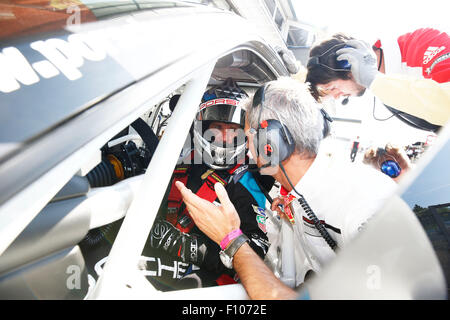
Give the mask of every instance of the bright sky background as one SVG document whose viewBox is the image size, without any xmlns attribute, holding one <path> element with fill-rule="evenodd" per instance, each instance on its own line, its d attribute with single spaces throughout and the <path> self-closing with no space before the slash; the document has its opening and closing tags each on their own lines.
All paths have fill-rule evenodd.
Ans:
<svg viewBox="0 0 450 320">
<path fill-rule="evenodd" d="M 374 1 L 363 0 L 292 0 L 292 3 L 295 8 L 298 19 L 312 24 L 319 27 L 328 27 L 328 30 L 336 32 L 340 31 L 347 32 L 356 37 L 362 37 L 368 40 L 375 39 L 378 35 L 393 34 L 399 34 L 413 30 L 420 27 L 433 27 L 448 32 L 450 31 L 450 0 L 372 0 Z"/>
<path fill-rule="evenodd" d="M 379 37 L 396 36 L 409 32 L 421 27 L 432 27 L 450 33 L 450 0 L 375 0 L 371 1 L 363 0 L 292 0 L 298 19 L 320 28 L 330 34 L 338 32 L 344 32 L 356 38 L 360 38 L 372 43 Z M 429 133 L 425 131 L 415 130 L 399 121 L 395 117 L 387 121 L 376 121 L 373 117 L 373 96 L 369 93 L 362 97 L 351 99 L 345 107 L 337 103 L 337 112 L 335 116 L 361 119 L 363 122 L 362 126 L 347 126 L 347 132 L 342 132 L 342 124 L 339 129 L 341 134 L 352 140 L 359 136 L 362 146 L 390 142 L 405 145 L 419 141 L 425 141 Z M 378 102 L 374 112 L 378 118 L 387 118 L 391 114 Z"/>
</svg>

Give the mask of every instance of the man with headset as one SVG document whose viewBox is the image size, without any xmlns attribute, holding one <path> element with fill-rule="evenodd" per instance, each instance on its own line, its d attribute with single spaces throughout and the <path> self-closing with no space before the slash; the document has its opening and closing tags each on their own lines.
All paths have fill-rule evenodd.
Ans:
<svg viewBox="0 0 450 320">
<path fill-rule="evenodd" d="M 306 85 L 292 79 L 282 79 L 270 82 L 259 89 L 252 98 L 245 103 L 247 112 L 245 127 L 249 147 L 261 174 L 271 174 L 281 185 L 283 190 L 288 193 L 284 200 L 284 215 L 289 217 L 290 228 L 294 234 L 294 245 L 291 253 L 283 252 L 295 259 L 295 283 L 290 288 L 279 280 L 265 263 L 254 254 L 248 244 L 248 239 L 239 233 L 240 219 L 224 188 L 217 184 L 214 187 L 222 206 L 216 206 L 197 197 L 181 183 L 176 183 L 189 211 L 197 226 L 211 239 L 218 244 L 222 244 L 221 259 L 236 271 L 250 298 L 255 299 L 286 299 L 295 298 L 297 294 L 294 289 L 303 283 L 306 275 L 309 271 L 318 272 L 335 257 L 337 249 L 344 247 L 363 227 L 368 220 L 395 190 L 395 183 L 386 176 L 367 166 L 332 162 L 324 153 L 319 152 L 319 146 L 324 134 L 324 118 L 318 105 L 310 94 Z M 272 210 L 278 211 L 279 200 L 272 203 Z M 361 188 L 361 185 L 370 185 L 370 188 Z"/>
<path fill-rule="evenodd" d="M 367 88 L 373 92 L 397 118 L 409 125 L 422 130 L 436 131 L 450 119 L 450 37 L 444 32 L 429 28 L 424 28 L 402 35 L 396 39 L 385 39 L 379 40 L 372 46 L 342 34 L 338 34 L 312 48 L 307 66 L 308 71 L 306 79 L 311 85 L 311 92 L 316 99 L 326 96 L 334 98 L 345 97 L 343 104 L 347 102 L 349 96 L 361 96 Z"/>
</svg>

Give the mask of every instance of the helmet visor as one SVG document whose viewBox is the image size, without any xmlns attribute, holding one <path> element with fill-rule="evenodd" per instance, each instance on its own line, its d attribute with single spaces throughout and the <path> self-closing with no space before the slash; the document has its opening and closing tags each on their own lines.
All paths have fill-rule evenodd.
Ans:
<svg viewBox="0 0 450 320">
<path fill-rule="evenodd" d="M 204 121 L 218 121 L 228 123 L 234 123 L 244 127 L 245 123 L 245 111 L 239 107 L 239 101 L 233 99 L 221 98 L 206 101 L 200 105 L 200 110 L 197 115 L 197 120 Z"/>
</svg>

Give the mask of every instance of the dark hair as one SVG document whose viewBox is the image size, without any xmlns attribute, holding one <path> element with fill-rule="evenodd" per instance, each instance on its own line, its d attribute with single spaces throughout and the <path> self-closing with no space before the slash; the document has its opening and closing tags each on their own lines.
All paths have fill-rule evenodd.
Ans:
<svg viewBox="0 0 450 320">
<path fill-rule="evenodd" d="M 310 82 L 310 89 L 311 93 L 318 102 L 321 96 L 317 88 L 317 84 L 326 84 L 337 79 L 347 80 L 351 79 L 351 71 L 338 71 L 332 70 L 329 68 L 338 69 L 340 68 L 336 65 L 336 56 L 335 52 L 341 48 L 338 46 L 328 52 L 326 51 L 334 46 L 345 43 L 353 38 L 340 33 L 339 33 L 332 36 L 332 38 L 324 41 L 312 48 L 310 52 L 310 57 L 321 56 L 320 58 L 321 64 L 311 64 L 307 66 L 307 71 L 306 82 Z M 324 64 L 331 68 L 321 65 L 323 64 Z M 320 56 L 325 53 L 326 55 Z"/>
</svg>

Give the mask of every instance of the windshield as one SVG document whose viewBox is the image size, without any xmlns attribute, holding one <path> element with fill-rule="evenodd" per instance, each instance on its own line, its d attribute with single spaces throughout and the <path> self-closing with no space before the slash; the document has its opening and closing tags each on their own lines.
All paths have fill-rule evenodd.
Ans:
<svg viewBox="0 0 450 320">
<path fill-rule="evenodd" d="M 447 281 L 447 288 L 450 288 L 450 265 L 449 261 L 450 237 L 450 170 L 448 170 L 448 159 L 450 159 L 450 140 L 448 140 L 444 146 L 403 194 L 402 198 L 410 207 L 416 215 L 422 225 L 434 248 L 445 274 Z"/>
<path fill-rule="evenodd" d="M 50 0 L 10 0 L 0 2 L 0 39 L 32 35 L 47 32 L 52 32 L 64 29 L 64 28 L 98 20 L 115 15 L 125 14 L 135 11 L 181 6 L 188 6 L 182 4 L 169 1 L 127 0 L 110 1 L 87 0 Z"/>
</svg>

